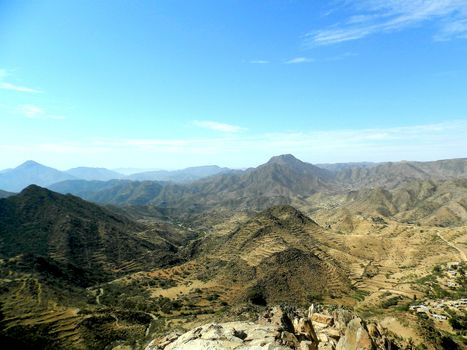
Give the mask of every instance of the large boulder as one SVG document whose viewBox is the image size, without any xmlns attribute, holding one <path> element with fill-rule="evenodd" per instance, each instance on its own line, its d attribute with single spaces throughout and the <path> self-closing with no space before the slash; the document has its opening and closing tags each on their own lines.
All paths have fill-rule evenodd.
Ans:
<svg viewBox="0 0 467 350">
<path fill-rule="evenodd" d="M 288 350 L 292 349 L 303 350 L 318 350 L 319 339 L 313 327 L 312 321 L 307 317 L 301 317 L 295 308 L 284 306 L 269 307 L 256 323 L 250 322 L 233 322 L 205 324 L 181 335 L 174 333 L 160 339 L 155 339 L 144 350 L 228 350 L 232 349 L 239 350 L 249 349 L 256 350 L 266 349 L 271 350 Z"/>
<path fill-rule="evenodd" d="M 347 326 L 354 316 L 350 311 L 344 309 L 338 308 L 340 309 L 335 310 L 332 315 L 333 317 L 334 327 L 340 331 L 343 332 L 346 330 Z"/>
<path fill-rule="evenodd" d="M 195 349 L 204 350 L 229 350 L 233 349 L 240 350 L 246 349 L 259 350 L 263 349 L 272 350 L 290 350 L 290 348 L 280 344 L 276 339 L 278 335 L 276 327 L 269 325 L 262 325 L 251 322 L 229 322 L 220 324 L 212 323 L 198 327 L 182 335 L 172 342 L 162 347 L 157 345 L 157 342 L 151 342 L 146 348 L 146 350 L 164 349 L 165 350 L 191 350 Z"/>
<path fill-rule="evenodd" d="M 336 350 L 371 350 L 375 349 L 374 343 L 367 330 L 365 325 L 360 318 L 354 318 L 348 323 L 346 331 L 344 336 L 340 338 L 336 348 Z"/>
</svg>

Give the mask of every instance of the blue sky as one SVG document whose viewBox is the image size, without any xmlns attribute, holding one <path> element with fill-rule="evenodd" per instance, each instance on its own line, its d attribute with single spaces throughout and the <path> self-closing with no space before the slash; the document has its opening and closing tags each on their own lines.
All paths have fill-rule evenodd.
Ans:
<svg viewBox="0 0 467 350">
<path fill-rule="evenodd" d="M 110 167 L 173 168 L 209 164 L 236 167 L 256 166 L 275 154 L 290 153 L 312 163 L 357 161 L 426 160 L 467 156 L 467 2 L 463 0 L 360 0 L 301 1 L 287 0 L 253 1 L 246 0 L 74 1 L 0 1 L 0 168 L 13 167 L 29 158 L 62 169 L 81 165 Z"/>
</svg>

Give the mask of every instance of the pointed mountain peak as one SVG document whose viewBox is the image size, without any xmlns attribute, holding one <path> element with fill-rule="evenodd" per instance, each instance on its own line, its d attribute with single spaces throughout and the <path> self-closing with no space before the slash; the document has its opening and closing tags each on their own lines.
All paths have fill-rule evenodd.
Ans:
<svg viewBox="0 0 467 350">
<path fill-rule="evenodd" d="M 285 223 L 306 224 L 319 225 L 311 219 L 300 211 L 294 207 L 289 205 L 277 205 L 279 206 L 274 206 L 267 209 L 258 215 L 277 217 L 280 220 Z"/>
<path fill-rule="evenodd" d="M 285 155 L 280 155 L 272 157 L 268 162 L 267 164 L 280 164 L 287 165 L 298 164 L 296 163 L 302 164 L 303 162 L 295 157 L 291 154 L 283 154 Z"/>
<path fill-rule="evenodd" d="M 23 169 L 39 167 L 45 167 L 45 166 L 39 163 L 32 160 L 29 160 L 25 162 L 16 167 L 16 169 Z"/>
</svg>

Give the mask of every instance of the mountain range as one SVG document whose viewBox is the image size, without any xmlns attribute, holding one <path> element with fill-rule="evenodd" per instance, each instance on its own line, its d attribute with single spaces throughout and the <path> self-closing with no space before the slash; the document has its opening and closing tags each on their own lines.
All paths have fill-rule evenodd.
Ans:
<svg viewBox="0 0 467 350">
<path fill-rule="evenodd" d="M 358 163 L 315 166 L 287 154 L 273 157 L 261 166 L 240 171 L 222 171 L 188 182 L 133 180 L 129 179 L 93 180 L 93 174 L 112 177 L 114 173 L 101 169 L 78 168 L 71 173 L 57 171 L 32 162 L 0 174 L 9 176 L 25 174 L 21 181 L 31 181 L 33 175 L 48 183 L 53 176 L 66 176 L 66 180 L 43 187 L 31 184 L 17 193 L 0 191 L 0 262 L 0 343 L 8 348 L 101 349 L 143 349 L 151 341 L 176 330 L 186 331 L 206 322 L 223 322 L 241 319 L 251 321 L 271 305 L 280 304 L 286 307 L 308 307 L 312 302 L 319 311 L 326 304 L 332 310 L 342 306 L 371 319 L 416 344 L 434 344 L 430 349 L 457 349 L 464 340 L 447 322 L 430 323 L 430 316 L 417 317 L 409 308 L 419 305 L 437 305 L 443 300 L 455 301 L 463 296 L 467 285 L 464 275 L 467 214 L 467 158 L 430 162 Z M 330 314 L 318 314 L 312 322 L 341 322 L 344 330 L 348 322 Z M 434 311 L 448 318 L 462 317 L 461 313 L 451 309 Z M 337 342 L 344 334 L 332 332 L 328 335 Z M 369 329 L 370 334 L 384 334 L 386 329 Z M 91 180 L 76 179 L 77 175 Z"/>
<path fill-rule="evenodd" d="M 299 208 L 305 208 L 310 214 L 332 205 L 337 209 L 333 215 L 336 217 L 349 208 L 354 214 L 359 207 L 366 212 L 393 218 L 407 222 L 429 221 L 441 225 L 457 225 L 467 221 L 465 201 L 463 196 L 467 177 L 467 159 L 458 159 L 429 162 L 405 162 L 364 165 L 360 167 L 348 166 L 333 170 L 327 170 L 299 160 L 291 155 L 274 156 L 266 163 L 255 168 L 215 175 L 185 184 L 177 184 L 165 182 L 119 180 L 99 181 L 68 180 L 50 186 L 49 188 L 60 193 L 71 193 L 96 203 L 119 205 L 150 205 L 162 208 L 176 208 L 186 211 L 190 210 L 197 212 L 221 208 L 232 211 L 239 210 L 263 210 L 274 205 L 293 205 Z"/>
<path fill-rule="evenodd" d="M 41 186 L 49 186 L 56 183 L 68 180 L 105 181 L 119 179 L 123 179 L 143 181 L 167 181 L 177 183 L 185 183 L 221 173 L 227 173 L 233 170 L 216 166 L 202 166 L 170 171 L 165 170 L 155 171 L 149 171 L 127 175 L 111 170 L 105 168 L 85 167 L 78 167 L 63 171 L 48 167 L 31 160 L 29 160 L 15 168 L 0 170 L 0 190 L 14 192 L 18 192 L 29 185 L 34 184 Z"/>
</svg>

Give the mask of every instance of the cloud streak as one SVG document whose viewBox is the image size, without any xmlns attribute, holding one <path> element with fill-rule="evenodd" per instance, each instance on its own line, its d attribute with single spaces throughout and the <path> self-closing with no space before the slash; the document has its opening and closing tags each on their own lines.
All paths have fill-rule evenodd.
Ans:
<svg viewBox="0 0 467 350">
<path fill-rule="evenodd" d="M 17 112 L 23 116 L 30 119 L 46 119 L 61 120 L 65 119 L 65 117 L 60 115 L 52 115 L 47 113 L 43 108 L 33 105 L 21 105 L 17 107 Z"/>
<path fill-rule="evenodd" d="M 6 69 L 0 69 L 0 89 L 4 90 L 8 90 L 17 92 L 28 93 L 42 93 L 43 91 L 33 88 L 18 85 L 8 82 L 4 80 L 11 75 L 11 71 L 10 71 Z"/>
<path fill-rule="evenodd" d="M 273 155 L 291 153 L 308 162 L 321 163 L 364 161 L 429 160 L 464 157 L 467 146 L 467 121 L 453 121 L 442 123 L 386 128 L 331 130 L 327 131 L 313 130 L 298 132 L 263 133 L 251 134 L 224 134 L 217 137 L 206 138 L 168 139 L 105 139 L 83 140 L 79 142 L 58 142 L 50 141 L 46 143 L 22 143 L 8 144 L 0 142 L 0 152 L 6 156 L 1 160 L 5 167 L 15 165 L 19 159 L 36 159 L 49 164 L 60 162 L 66 167 L 89 164 L 111 167 L 127 166 L 138 167 L 156 166 L 160 168 L 182 168 L 188 166 L 215 164 L 232 167 L 256 166 L 264 162 Z"/>
<path fill-rule="evenodd" d="M 17 85 L 7 82 L 0 82 L 0 89 L 13 91 L 17 92 L 32 93 L 42 93 L 42 91 L 37 89 L 21 86 Z"/>
<path fill-rule="evenodd" d="M 271 62 L 267 60 L 252 60 L 248 62 L 251 64 L 268 64 Z"/>
<path fill-rule="evenodd" d="M 305 57 L 297 57 L 290 59 L 284 62 L 286 64 L 298 64 L 309 63 L 313 62 L 313 60 L 309 58 Z"/>
<path fill-rule="evenodd" d="M 199 127 L 215 131 L 218 131 L 228 133 L 233 133 L 238 132 L 243 130 L 243 128 L 239 127 L 239 126 L 212 121 L 204 120 L 197 120 L 193 122 L 193 124 Z"/>
<path fill-rule="evenodd" d="M 309 32 L 305 37 L 306 44 L 310 46 L 330 45 L 353 40 L 361 39 L 370 35 L 399 31 L 420 25 L 425 22 L 433 22 L 439 27 L 438 31 L 434 36 L 434 40 L 447 40 L 459 38 L 467 38 L 467 2 L 463 0 L 412 0 L 408 1 L 394 0 L 364 0 L 357 2 L 352 2 L 341 0 L 342 4 L 348 6 L 355 13 L 343 22 L 335 24 L 327 28 Z"/>
</svg>

